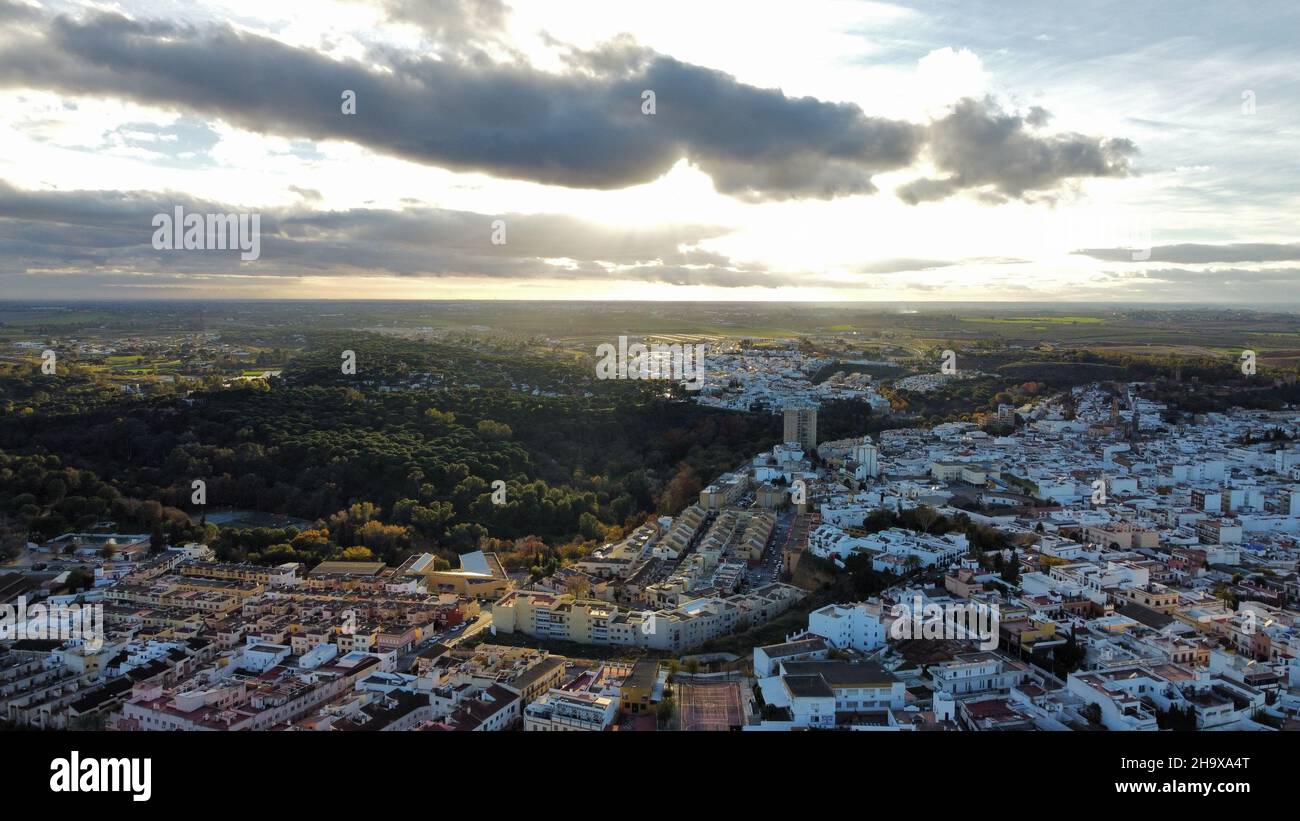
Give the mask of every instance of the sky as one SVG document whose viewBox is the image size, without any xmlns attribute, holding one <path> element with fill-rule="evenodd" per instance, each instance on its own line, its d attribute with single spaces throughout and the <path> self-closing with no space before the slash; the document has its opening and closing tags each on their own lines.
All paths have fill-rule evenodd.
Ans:
<svg viewBox="0 0 1300 821">
<path fill-rule="evenodd" d="M 515 0 L 212 0 L 114 2 L 0 1 L 0 299 L 315 298 L 1114 302 L 1300 304 L 1300 49 L 1300 7 L 1294 3 L 1096 2 L 1067 5 L 976 0 L 898 4 L 849 0 L 656 0 Z M 183 214 L 258 217 L 257 258 L 237 248 L 159 248 L 160 218 Z"/>
</svg>

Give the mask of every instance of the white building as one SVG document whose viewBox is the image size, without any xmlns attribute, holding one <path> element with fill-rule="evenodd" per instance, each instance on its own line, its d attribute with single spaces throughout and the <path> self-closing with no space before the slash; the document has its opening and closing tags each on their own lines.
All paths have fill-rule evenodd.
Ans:
<svg viewBox="0 0 1300 821">
<path fill-rule="evenodd" d="M 997 692 L 1004 693 L 1024 680 L 1028 672 L 1024 666 L 990 652 L 961 654 L 947 662 L 931 666 L 930 670 L 936 691 L 957 695 Z"/>
<path fill-rule="evenodd" d="M 829 501 L 822 504 L 820 510 L 823 523 L 839 527 L 860 527 L 873 511 L 881 507 L 882 501 L 881 494 L 877 493 L 859 493 L 852 496 L 836 496 Z"/>
<path fill-rule="evenodd" d="M 782 676 L 787 682 L 791 679 L 821 679 L 834 697 L 834 711 L 842 713 L 877 712 L 892 709 L 903 709 L 906 697 L 904 683 L 877 664 L 869 662 L 829 661 L 808 661 L 804 662 L 783 662 L 780 666 Z M 823 699 L 825 691 L 819 688 L 809 687 L 812 697 Z"/>
<path fill-rule="evenodd" d="M 875 445 L 870 443 L 865 443 L 854 448 L 854 458 L 859 464 L 854 478 L 863 479 L 870 478 L 874 479 L 880 475 L 878 460 L 878 451 Z"/>
<path fill-rule="evenodd" d="M 879 604 L 860 603 L 855 605 L 831 604 L 809 613 L 809 632 L 823 638 L 835 649 L 850 649 L 862 652 L 871 652 L 884 646 L 886 641 L 886 631 L 881 616 Z"/>
<path fill-rule="evenodd" d="M 531 703 L 524 710 L 524 731 L 603 731 L 612 725 L 618 713 L 618 701 L 614 697 L 587 692 L 571 692 L 559 689 L 552 689 L 547 693 Z"/>
<path fill-rule="evenodd" d="M 755 647 L 753 651 L 753 667 L 755 676 L 763 678 L 775 675 L 780 662 L 792 661 L 825 660 L 831 647 L 825 639 L 818 637 L 806 637 L 797 640 L 779 644 Z"/>
</svg>

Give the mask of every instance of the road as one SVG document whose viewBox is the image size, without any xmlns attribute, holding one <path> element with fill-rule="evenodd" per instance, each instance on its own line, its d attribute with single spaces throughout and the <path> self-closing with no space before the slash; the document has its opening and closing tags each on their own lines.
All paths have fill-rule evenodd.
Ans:
<svg viewBox="0 0 1300 821">
<path fill-rule="evenodd" d="M 759 566 L 747 570 L 745 576 L 747 582 L 751 588 L 764 586 L 778 580 L 783 569 L 783 558 L 784 546 L 794 517 L 788 513 L 780 513 L 778 517 L 771 538 L 762 555 Z"/>
<path fill-rule="evenodd" d="M 404 671 L 409 670 L 418 654 L 430 648 L 436 643 L 441 643 L 453 646 L 480 633 L 491 625 L 492 617 L 490 612 L 481 612 L 474 620 L 462 623 L 448 630 L 432 635 L 416 644 L 407 652 L 400 655 L 398 661 L 398 669 Z"/>
</svg>

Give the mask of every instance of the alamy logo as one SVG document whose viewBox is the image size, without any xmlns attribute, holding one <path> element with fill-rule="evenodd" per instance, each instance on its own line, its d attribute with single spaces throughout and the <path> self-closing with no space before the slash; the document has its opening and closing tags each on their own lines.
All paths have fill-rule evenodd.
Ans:
<svg viewBox="0 0 1300 821">
<path fill-rule="evenodd" d="M 1095 480 L 1091 483 L 1092 493 L 1091 498 L 1092 504 L 1098 506 L 1105 505 L 1107 500 L 1106 489 L 1106 483 L 1104 478 Z"/>
<path fill-rule="evenodd" d="M 619 336 L 617 347 L 609 343 L 599 344 L 596 354 L 600 358 L 596 365 L 596 375 L 598 379 L 673 379 L 685 382 L 686 390 L 697 391 L 703 386 L 704 360 L 707 348 L 705 344 L 686 345 L 657 343 L 650 345 L 636 343 L 629 345 L 626 336 Z"/>
<path fill-rule="evenodd" d="M 891 638 L 895 640 L 918 639 L 941 640 L 978 640 L 980 650 L 991 650 L 997 647 L 999 634 L 1000 615 L 998 606 L 973 602 L 965 604 L 950 603 L 943 605 L 927 603 L 919 596 L 914 596 L 911 606 L 905 603 L 896 604 L 891 612 L 895 619 L 890 627 Z"/>
<path fill-rule="evenodd" d="M 0 605 L 0 639 L 19 641 L 24 640 L 80 640 L 89 652 L 96 653 L 104 646 L 103 604 L 69 604 L 59 603 L 49 604 L 37 603 L 29 606 L 25 596 L 20 596 L 15 604 Z"/>
<path fill-rule="evenodd" d="M 185 213 L 181 205 L 174 208 L 174 216 L 164 213 L 155 214 L 151 223 L 156 230 L 151 241 L 155 250 L 241 250 L 241 260 L 257 260 L 260 256 L 260 214 L 215 214 Z"/>
<path fill-rule="evenodd" d="M 795 505 L 802 505 L 807 503 L 807 487 L 806 482 L 802 479 L 796 479 L 792 486 L 790 493 L 791 497 L 791 503 Z"/>
<path fill-rule="evenodd" d="M 51 792 L 124 792 L 132 794 L 132 800 L 137 802 L 148 801 L 151 796 L 151 758 L 89 758 L 81 759 L 78 751 L 73 750 L 68 758 L 55 758 L 49 767 L 53 773 L 50 779 Z"/>
<path fill-rule="evenodd" d="M 1254 610 L 1238 611 L 1243 614 L 1241 630 L 1245 635 L 1254 635 L 1261 627 L 1258 622 L 1258 616 Z M 1270 618 L 1265 620 L 1262 626 L 1264 628 L 1272 627 L 1276 623 L 1274 619 Z"/>
</svg>

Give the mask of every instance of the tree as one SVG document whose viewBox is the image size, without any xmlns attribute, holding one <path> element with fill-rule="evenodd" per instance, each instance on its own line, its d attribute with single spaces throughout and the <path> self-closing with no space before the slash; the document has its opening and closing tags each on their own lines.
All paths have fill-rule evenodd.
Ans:
<svg viewBox="0 0 1300 821">
<path fill-rule="evenodd" d="M 440 411 L 435 408 L 429 408 L 424 411 L 424 416 L 432 423 L 445 426 L 450 426 L 455 423 L 456 417 L 454 413 Z"/>
<path fill-rule="evenodd" d="M 688 506 L 698 500 L 702 487 L 699 479 L 692 468 L 683 464 L 662 493 L 659 500 L 659 511 L 671 515 L 675 515 Z"/>
<path fill-rule="evenodd" d="M 1083 654 L 1077 640 L 1076 631 L 1073 627 L 1065 644 L 1056 646 L 1053 650 L 1053 660 L 1057 668 L 1055 672 L 1061 679 L 1077 669 L 1082 660 Z"/>
<path fill-rule="evenodd" d="M 1197 729 L 1196 715 L 1194 706 L 1190 705 L 1185 709 L 1176 704 L 1171 704 L 1169 711 L 1157 711 L 1157 721 L 1159 728 L 1177 731 L 1193 731 Z"/>
<path fill-rule="evenodd" d="M 107 728 L 108 716 L 105 712 L 94 712 L 75 717 L 69 723 L 68 729 L 75 731 L 102 731 Z"/>
<path fill-rule="evenodd" d="M 347 548 L 342 551 L 340 555 L 340 560 L 352 562 L 368 562 L 374 560 L 374 554 L 369 548 L 357 546 Z"/>
<path fill-rule="evenodd" d="M 485 419 L 478 422 L 476 428 L 478 433 L 485 438 L 502 441 L 511 439 L 513 432 L 509 425 L 494 421 Z"/>
<path fill-rule="evenodd" d="M 271 545 L 264 551 L 260 555 L 260 559 L 263 563 L 270 564 L 280 564 L 295 561 L 298 555 L 291 544 L 282 542 Z"/>
<path fill-rule="evenodd" d="M 565 581 L 565 591 L 573 595 L 577 598 L 584 598 L 589 594 L 591 587 L 590 582 L 585 578 L 581 576 L 572 576 Z"/>
<path fill-rule="evenodd" d="M 667 726 L 675 714 L 676 710 L 674 697 L 666 695 L 659 703 L 656 708 L 657 719 L 660 726 Z"/>
<path fill-rule="evenodd" d="M 1001 579 L 1010 584 L 1018 584 L 1020 575 L 1020 567 L 1019 560 L 1013 555 L 1010 561 L 1005 562 L 1000 575 Z"/>
<path fill-rule="evenodd" d="M 365 522 L 357 532 L 355 539 L 359 544 L 351 547 L 362 546 L 368 548 L 372 551 L 372 558 L 375 552 L 382 555 L 389 554 L 404 546 L 409 542 L 407 529 L 403 526 L 397 525 L 388 525 L 376 520 Z"/>
<path fill-rule="evenodd" d="M 928 534 L 931 526 L 933 526 L 937 520 L 941 518 L 941 514 L 934 508 L 924 504 L 916 507 L 912 512 L 915 519 L 921 526 L 924 532 Z"/>
<path fill-rule="evenodd" d="M 786 709 L 770 704 L 764 704 L 761 709 L 761 718 L 766 721 L 776 721 L 789 720 L 789 714 Z"/>
<path fill-rule="evenodd" d="M 298 552 L 319 555 L 327 553 L 329 549 L 329 531 L 322 529 L 310 529 L 298 533 L 291 541 L 292 548 Z"/>
<path fill-rule="evenodd" d="M 12 524 L 6 515 L 0 512 L 0 561 L 11 561 L 22 551 L 23 543 L 22 535 Z"/>
<path fill-rule="evenodd" d="M 329 528 L 331 533 L 340 544 L 351 545 L 355 544 L 354 535 L 357 528 L 370 521 L 378 518 L 379 510 L 375 504 L 367 501 L 351 505 L 348 509 L 339 511 L 329 518 Z"/>
<path fill-rule="evenodd" d="M 1225 585 L 1220 584 L 1215 587 L 1213 591 L 1213 595 L 1225 603 L 1231 610 L 1236 610 L 1239 604 L 1237 595 Z"/>
<path fill-rule="evenodd" d="M 149 500 L 139 505 L 136 516 L 146 526 L 151 528 L 161 524 L 163 520 L 163 506 L 158 502 L 153 500 Z"/>
<path fill-rule="evenodd" d="M 1079 711 L 1081 715 L 1092 724 L 1097 726 L 1101 725 L 1102 717 L 1102 712 L 1100 706 L 1095 703 L 1089 703 Z"/>
<path fill-rule="evenodd" d="M 582 513 L 578 520 L 579 532 L 584 538 L 596 540 L 602 538 L 602 532 L 599 520 L 595 516 L 590 513 Z"/>
<path fill-rule="evenodd" d="M 67 584 L 69 589 L 74 592 L 78 592 L 89 589 L 93 587 L 95 578 L 93 571 L 86 567 L 82 566 L 78 566 L 70 571 L 67 578 Z"/>
</svg>

